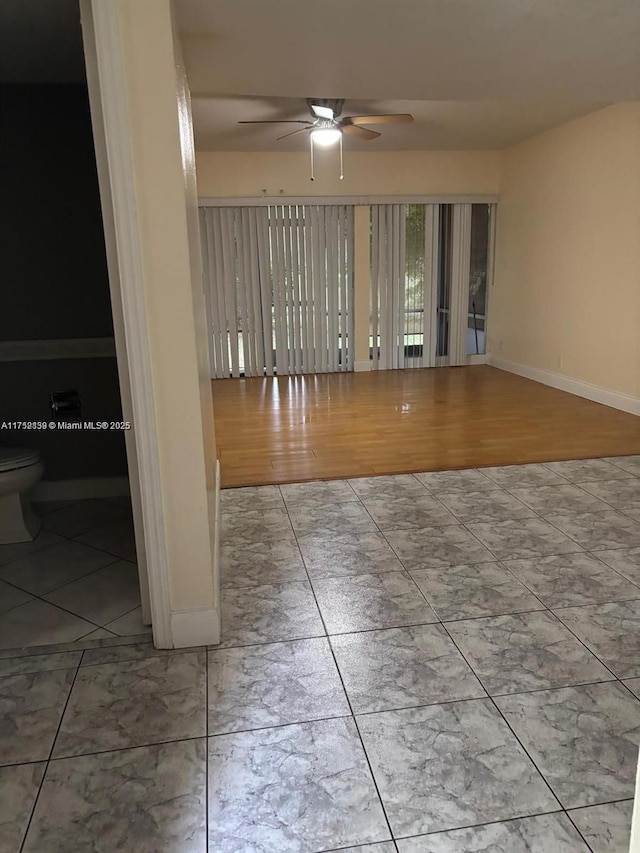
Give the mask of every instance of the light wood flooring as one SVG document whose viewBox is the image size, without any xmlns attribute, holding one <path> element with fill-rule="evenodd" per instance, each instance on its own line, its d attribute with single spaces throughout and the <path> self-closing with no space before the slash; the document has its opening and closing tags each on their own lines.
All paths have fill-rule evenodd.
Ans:
<svg viewBox="0 0 640 853">
<path fill-rule="evenodd" d="M 466 367 L 312 375 L 291 377 L 218 380 L 212 381 L 217 445 L 224 487 L 286 483 L 290 482 L 548 461 L 640 454 L 640 418 L 485 365 Z"/>
</svg>

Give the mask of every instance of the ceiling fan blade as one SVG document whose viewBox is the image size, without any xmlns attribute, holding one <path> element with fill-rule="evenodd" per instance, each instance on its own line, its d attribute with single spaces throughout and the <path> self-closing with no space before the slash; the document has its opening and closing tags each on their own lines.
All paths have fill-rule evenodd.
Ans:
<svg viewBox="0 0 640 853">
<path fill-rule="evenodd" d="M 340 126 L 344 133 L 354 135 L 364 139 L 370 140 L 381 136 L 380 132 L 373 131 L 366 128 L 353 125 L 348 124 Z"/>
<path fill-rule="evenodd" d="M 302 128 L 300 128 L 284 135 L 276 138 L 276 141 L 279 141 L 297 134 L 303 132 L 307 131 L 309 129 L 306 127 Z"/>
<path fill-rule="evenodd" d="M 319 118 L 333 120 L 334 118 L 334 112 L 331 108 L 321 105 L 311 104 L 311 109 L 314 114 Z"/>
<path fill-rule="evenodd" d="M 413 116 L 409 114 L 388 114 L 384 115 L 350 116 L 341 120 L 347 124 L 356 125 L 383 124 L 413 122 Z"/>
<path fill-rule="evenodd" d="M 236 123 L 245 124 L 259 124 L 282 123 L 295 123 L 300 124 L 311 125 L 313 122 L 298 120 L 249 120 L 247 121 L 239 121 Z"/>
</svg>

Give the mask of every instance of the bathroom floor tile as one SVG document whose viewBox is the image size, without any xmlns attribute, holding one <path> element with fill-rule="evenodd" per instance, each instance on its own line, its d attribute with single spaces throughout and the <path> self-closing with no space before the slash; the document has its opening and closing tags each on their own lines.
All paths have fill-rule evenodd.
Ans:
<svg viewBox="0 0 640 853">
<path fill-rule="evenodd" d="M 42 600 L 34 599 L 3 614 L 0 620 L 0 649 L 14 649 L 32 646 L 42 646 L 72 642 L 94 630 L 96 626 Z"/>
<path fill-rule="evenodd" d="M 43 526 L 47 529 L 67 538 L 75 538 L 111 521 L 122 516 L 123 512 L 122 508 L 115 505 L 110 505 L 99 500 L 81 500 L 53 512 L 47 513 L 43 519 Z"/>
<path fill-rule="evenodd" d="M 620 468 L 624 471 L 640 478 L 640 455 L 633 455 L 631 456 L 611 457 L 605 458 L 605 461 L 614 465 Z"/>
<path fill-rule="evenodd" d="M 284 484 L 280 487 L 284 500 L 289 508 L 314 505 L 329 506 L 340 503 L 357 501 L 358 497 L 347 480 L 335 480 L 333 481 L 318 481 L 303 483 Z"/>
<path fill-rule="evenodd" d="M 107 565 L 115 561 L 114 556 L 73 541 L 64 541 L 46 549 L 32 554 L 20 560 L 14 561 L 0 569 L 0 578 L 35 595 L 42 595 Z"/>
<path fill-rule="evenodd" d="M 32 673 L 74 668 L 80 663 L 81 651 L 67 652 L 23 656 L 15 658 L 8 658 L 0 660 L 0 677 L 16 675 L 24 675 Z"/>
<path fill-rule="evenodd" d="M 354 492 L 354 501 L 328 504 L 303 504 L 297 503 L 289 506 L 289 513 L 295 534 L 315 533 L 320 530 L 337 534 L 346 534 L 354 532 L 377 532 L 378 528 L 365 508 L 357 499 Z"/>
<path fill-rule="evenodd" d="M 505 614 L 543 609 L 541 602 L 505 568 L 497 562 L 447 567 L 427 568 L 414 568 L 409 572 L 440 619 L 446 620 Z"/>
<path fill-rule="evenodd" d="M 584 488 L 571 484 L 534 487 L 525 487 L 511 488 L 510 493 L 537 513 L 544 516 L 585 512 L 602 512 L 612 509 L 609 505 L 585 490 L 588 486 Z"/>
<path fill-rule="evenodd" d="M 488 699 L 473 700 L 365 715 L 356 719 L 394 836 L 408 836 L 557 810 L 557 802 L 516 739 Z"/>
<path fill-rule="evenodd" d="M 551 515 L 546 519 L 577 542 L 587 550 L 594 551 L 616 548 L 630 548 L 640 546 L 640 522 L 613 510 L 605 512 L 591 512 L 569 515 Z"/>
<path fill-rule="evenodd" d="M 45 762 L 4 767 L 0 767 L 0 850 L 10 853 L 20 851 L 26 829 L 45 769 Z"/>
<path fill-rule="evenodd" d="M 101 550 L 125 560 L 136 561 L 136 551 L 134 529 L 132 519 L 127 516 L 106 524 L 77 537 L 77 541 Z"/>
<path fill-rule="evenodd" d="M 137 661 L 104 664 L 80 668 L 61 725 L 54 749 L 54 758 L 80 754 L 204 736 L 206 731 L 205 716 L 206 669 L 204 652 L 191 652 L 184 654 L 154 657 Z"/>
<path fill-rule="evenodd" d="M 419 473 L 415 474 L 417 479 L 436 496 L 442 493 L 460 491 L 464 492 L 495 489 L 495 483 L 478 470 L 468 469 L 468 470 Z"/>
<path fill-rule="evenodd" d="M 285 509 L 284 502 L 278 486 L 261 486 L 259 487 L 247 487 L 221 490 L 220 496 L 221 513 L 253 511 L 270 508 Z"/>
<path fill-rule="evenodd" d="M 426 602 L 413 581 L 406 572 L 389 572 L 378 574 L 366 574 L 349 577 L 326 578 L 313 581 L 313 587 L 328 634 L 437 622 L 437 617 Z"/>
<path fill-rule="evenodd" d="M 582 488 L 608 504 L 617 510 L 637 518 L 640 511 L 640 478 L 635 477 L 623 480 L 601 481 L 583 484 Z"/>
<path fill-rule="evenodd" d="M 352 479 L 348 481 L 350 485 L 361 501 L 371 498 L 392 497 L 401 497 L 413 494 L 417 496 L 428 495 L 429 493 L 424 485 L 411 474 L 385 475 Z"/>
<path fill-rule="evenodd" d="M 550 613 L 542 611 L 538 612 L 499 616 L 447 623 L 447 630 L 490 695 L 610 680 L 614 676 Z"/>
<path fill-rule="evenodd" d="M 553 608 L 565 606 L 591 604 L 610 601 L 640 598 L 640 589 L 606 566 L 594 556 L 585 552 L 533 559 L 505 560 L 505 565 L 520 580 L 548 607 Z"/>
<path fill-rule="evenodd" d="M 369 531 L 335 534 L 321 532 L 299 535 L 298 540 L 306 568 L 311 579 L 393 571 L 402 571 L 403 567 L 386 540 L 381 533 Z"/>
<path fill-rule="evenodd" d="M 589 849 L 565 814 L 547 814 L 537 816 L 436 833 L 426 836 L 397 840 L 399 853 L 503 853 L 576 853 L 589 853 Z"/>
<path fill-rule="evenodd" d="M 18 588 L 0 580 L 0 614 L 12 609 L 31 600 L 33 596 Z"/>
<path fill-rule="evenodd" d="M 246 511 L 241 513 L 230 512 L 222 514 L 220 520 L 220 532 L 221 542 L 232 547 L 244 546 L 287 539 L 292 540 L 292 529 L 288 513 L 284 508 L 269 507 L 264 509 Z"/>
<path fill-rule="evenodd" d="M 94 850 L 152 853 L 171 850 L 183 853 L 204 853 L 206 846 L 206 799 L 205 740 L 184 741 L 64 759 L 50 762 L 25 844 L 24 853 L 65 853 Z"/>
<path fill-rule="evenodd" d="M 640 588 L 640 547 L 626 549 L 617 549 L 601 551 L 597 551 L 597 558 L 616 571 Z"/>
<path fill-rule="evenodd" d="M 411 627 L 377 630 L 331 637 L 331 643 L 353 712 L 357 714 L 463 699 L 483 697 L 486 693 L 442 627 L 438 625 L 421 625 Z"/>
<path fill-rule="evenodd" d="M 336 716 L 350 715 L 350 711 L 327 638 L 313 639 L 209 651 L 208 677 L 209 681 L 209 735 L 301 722 Z"/>
<path fill-rule="evenodd" d="M 593 853 L 629 853 L 633 799 L 577 809 L 569 812 L 570 816 L 588 843 Z"/>
<path fill-rule="evenodd" d="M 548 469 L 564 477 L 572 483 L 581 483 L 601 480 L 624 479 L 633 475 L 603 459 L 588 459 L 586 460 L 578 460 L 544 463 Z"/>
<path fill-rule="evenodd" d="M 540 464 L 525 464 L 482 468 L 482 473 L 503 488 L 507 489 L 567 484 L 567 480 L 544 465 Z"/>
<path fill-rule="evenodd" d="M 64 669 L 3 677 L 0 681 L 0 765 L 44 760 L 48 759 L 55 735 L 74 679 L 75 669 Z"/>
<path fill-rule="evenodd" d="M 633 797 L 640 736 L 640 702 L 617 682 L 611 682 L 498 697 L 494 700 L 565 808 L 573 808 Z"/>
<path fill-rule="evenodd" d="M 238 587 L 306 580 L 307 578 L 297 542 L 291 532 L 290 537 L 284 537 L 277 541 L 269 541 L 238 546 L 221 544 L 221 583 L 223 587 Z"/>
<path fill-rule="evenodd" d="M 151 625 L 145 625 L 142 620 L 142 612 L 141 607 L 137 607 L 129 612 L 108 623 L 104 626 L 108 631 L 119 636 L 138 636 L 144 634 L 152 634 L 152 629 Z"/>
<path fill-rule="evenodd" d="M 640 677 L 640 600 L 621 603 L 613 603 L 591 606 L 562 608 L 554 611 L 564 624 L 619 678 Z"/>
<path fill-rule="evenodd" d="M 309 582 L 294 582 L 284 584 L 266 585 L 224 590 L 222 594 L 222 641 L 221 646 L 225 647 L 324 636 L 325 632 Z"/>
<path fill-rule="evenodd" d="M 433 566 L 453 566 L 468 563 L 478 563 L 491 561 L 495 559 L 492 553 L 486 548 L 462 524 L 443 527 L 431 527 L 419 530 L 388 531 L 384 535 L 406 568 Z"/>
<path fill-rule="evenodd" d="M 125 561 L 117 561 L 85 577 L 59 588 L 44 596 L 50 602 L 75 614 L 102 626 L 127 613 L 140 604 L 140 588 L 136 564 Z"/>
<path fill-rule="evenodd" d="M 255 853 L 270 850 L 280 853 L 295 853 L 366 844 L 389 839 L 389 832 L 353 719 L 341 718 L 218 736 L 209 738 L 209 849 L 228 853 Z"/>
<path fill-rule="evenodd" d="M 502 560 L 553 555 L 582 551 L 581 547 L 545 520 L 537 518 L 522 518 L 524 519 L 469 524 L 468 529 L 480 539 L 493 553 L 497 559 Z"/>
<path fill-rule="evenodd" d="M 364 505 L 375 522 L 382 531 L 421 528 L 451 524 L 458 524 L 457 520 L 441 502 L 432 496 L 422 487 L 424 493 L 420 495 L 412 494 L 363 498 Z"/>
<path fill-rule="evenodd" d="M 0 545 L 0 567 L 14 561 L 21 559 L 63 541 L 63 537 L 42 528 L 35 539 L 27 542 Z"/>
<path fill-rule="evenodd" d="M 454 515 L 459 522 L 468 523 L 497 521 L 530 517 L 534 515 L 533 511 L 507 492 L 497 488 L 493 490 L 487 490 L 475 492 L 458 492 L 440 495 L 440 499 L 444 504 Z"/>
</svg>

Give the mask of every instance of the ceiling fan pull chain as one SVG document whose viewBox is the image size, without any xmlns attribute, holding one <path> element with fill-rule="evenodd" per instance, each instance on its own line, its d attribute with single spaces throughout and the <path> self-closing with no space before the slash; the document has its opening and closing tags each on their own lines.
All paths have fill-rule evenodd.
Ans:
<svg viewBox="0 0 640 853">
<path fill-rule="evenodd" d="M 343 159 L 343 139 L 341 134 L 339 139 L 340 159 L 340 181 L 344 180 Z"/>
<path fill-rule="evenodd" d="M 314 170 L 314 148 L 313 137 L 310 133 L 310 148 L 311 170 L 311 181 L 315 181 Z"/>
</svg>

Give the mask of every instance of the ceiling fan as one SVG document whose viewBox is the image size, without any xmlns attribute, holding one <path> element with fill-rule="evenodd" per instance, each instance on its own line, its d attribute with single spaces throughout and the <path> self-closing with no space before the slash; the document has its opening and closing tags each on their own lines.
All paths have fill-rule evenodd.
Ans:
<svg viewBox="0 0 640 853">
<path fill-rule="evenodd" d="M 339 119 L 345 99 L 320 99 L 308 98 L 307 103 L 313 120 L 275 120 L 241 121 L 237 123 L 244 124 L 294 123 L 305 126 L 278 137 L 278 141 L 309 130 L 312 143 L 327 147 L 341 141 L 343 134 L 350 134 L 370 141 L 380 136 L 379 132 L 371 130 L 364 125 L 413 122 L 413 116 L 409 114 L 399 114 L 348 116 Z"/>
</svg>

